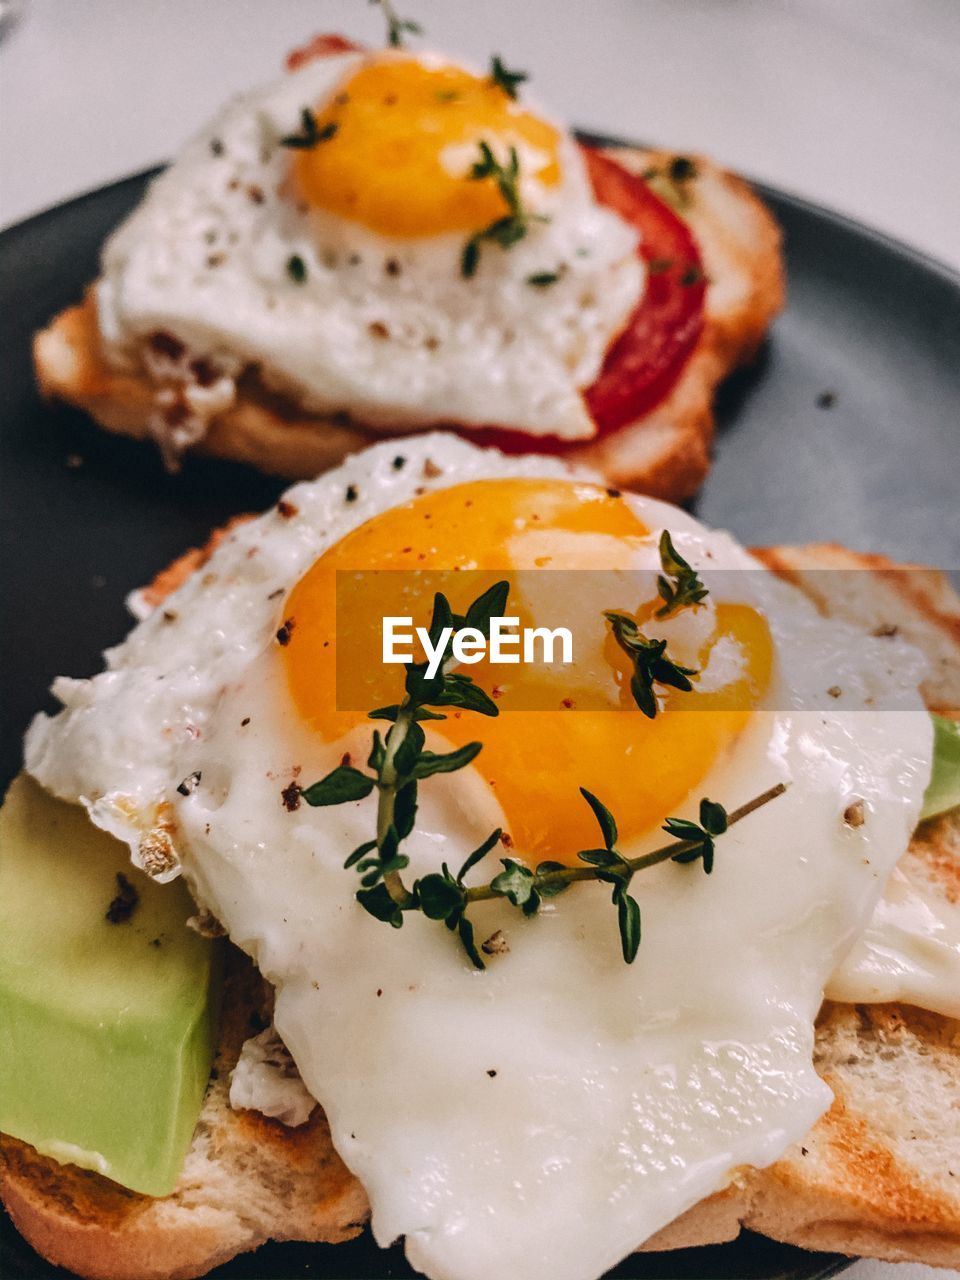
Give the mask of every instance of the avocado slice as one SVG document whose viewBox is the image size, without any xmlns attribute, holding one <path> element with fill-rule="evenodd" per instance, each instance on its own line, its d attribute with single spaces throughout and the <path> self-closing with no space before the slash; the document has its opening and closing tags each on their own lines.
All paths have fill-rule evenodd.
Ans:
<svg viewBox="0 0 960 1280">
<path fill-rule="evenodd" d="M 24 774 L 12 783 L 0 813 L 0 1131 L 28 1142 L 43 1154 L 96 1171 L 135 1191 L 158 1197 L 172 1192 L 192 1137 L 211 1068 L 220 989 L 220 948 L 184 926 L 194 907 L 182 882 L 159 886 L 131 867 L 126 847 L 92 825 L 83 809 L 55 799 Z"/>
</svg>

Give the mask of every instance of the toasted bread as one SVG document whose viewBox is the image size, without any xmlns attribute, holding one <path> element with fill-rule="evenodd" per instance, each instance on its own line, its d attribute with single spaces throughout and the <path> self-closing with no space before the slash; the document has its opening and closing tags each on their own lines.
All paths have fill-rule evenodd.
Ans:
<svg viewBox="0 0 960 1280">
<path fill-rule="evenodd" d="M 836 1095 L 834 1105 L 805 1138 L 767 1170 L 742 1169 L 728 1188 L 698 1204 L 645 1244 L 652 1251 L 732 1240 L 743 1226 L 803 1247 L 949 1266 L 960 1265 L 960 1021 L 898 1005 L 850 1006 L 827 1003 L 819 1018 L 814 1061 Z M 96 1174 L 61 1166 L 11 1138 L 0 1138 L 0 1195 L 20 1230 L 46 1257 L 96 1280 L 200 1276 L 215 1264 L 268 1238 L 332 1241 L 355 1235 L 366 1215 L 365 1194 L 334 1153 L 319 1107 L 305 1130 L 287 1130 L 273 1121 L 229 1110 L 225 1078 L 236 1058 L 254 1000 L 253 977 L 248 972 L 232 982 L 216 1070 L 180 1184 L 172 1196 L 156 1201 L 121 1189 Z M 828 614 L 851 618 L 884 635 L 896 628 L 928 653 L 933 671 L 925 691 L 931 709 L 954 714 L 960 705 L 960 601 L 940 574 L 825 545 L 766 549 L 757 554 L 775 571 L 791 578 Z M 906 855 L 911 871 L 948 900 L 960 903 L 960 814 L 954 812 L 920 826 Z M 186 559 L 163 585 L 170 591 L 195 565 Z M 829 568 L 875 570 L 858 575 L 855 593 L 850 573 L 822 573 Z"/>
<path fill-rule="evenodd" d="M 683 211 L 698 241 L 708 281 L 704 330 L 675 387 L 647 416 L 601 440 L 570 451 L 570 459 L 600 468 L 612 483 L 680 502 L 697 491 L 709 469 L 715 392 L 722 379 L 754 355 L 784 299 L 779 229 L 768 210 L 744 182 L 703 158 L 696 158 L 697 176 L 686 183 L 687 205 Z M 242 377 L 234 404 L 212 420 L 196 451 L 248 463 L 267 472 L 291 478 L 310 478 L 381 437 L 360 424 L 305 413 L 265 389 L 253 373 Z M 41 392 L 85 410 L 105 429 L 136 438 L 148 438 L 155 409 L 155 387 L 143 373 L 114 370 L 103 359 L 92 294 L 83 303 L 65 310 L 34 338 L 34 359 Z M 611 152 L 620 164 L 638 172 L 663 165 L 668 154 L 622 148 Z"/>
</svg>

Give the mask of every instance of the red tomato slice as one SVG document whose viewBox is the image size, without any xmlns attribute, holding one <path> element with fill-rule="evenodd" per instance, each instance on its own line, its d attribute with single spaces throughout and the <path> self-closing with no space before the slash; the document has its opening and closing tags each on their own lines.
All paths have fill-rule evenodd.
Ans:
<svg viewBox="0 0 960 1280">
<path fill-rule="evenodd" d="M 617 429 L 649 413 L 672 389 L 703 328 L 706 283 L 698 246 L 686 223 L 638 177 L 598 151 L 583 148 L 588 170 L 598 200 L 641 231 L 640 253 L 649 267 L 645 293 L 620 336 L 609 349 L 599 376 L 584 396 L 601 435 Z"/>
<path fill-rule="evenodd" d="M 360 51 L 362 46 L 341 35 L 325 33 L 316 35 L 304 45 L 290 52 L 286 59 L 286 70 L 294 71 L 316 59 L 337 54 Z"/>
<path fill-rule="evenodd" d="M 699 249 L 687 225 L 639 176 L 630 172 L 609 157 L 589 147 L 582 148 L 596 198 L 641 232 L 639 251 L 649 269 L 643 297 L 621 333 L 608 349 L 599 377 L 583 395 L 601 437 L 651 413 L 673 388 L 703 329 L 706 285 Z M 551 437 L 534 437 L 522 432 L 488 428 L 470 432 L 468 437 L 510 453 L 561 453 L 577 445 Z"/>
</svg>

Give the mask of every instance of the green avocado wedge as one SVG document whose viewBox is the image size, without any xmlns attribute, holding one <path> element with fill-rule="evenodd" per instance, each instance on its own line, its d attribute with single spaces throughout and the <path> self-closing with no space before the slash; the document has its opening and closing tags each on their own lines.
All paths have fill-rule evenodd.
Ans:
<svg viewBox="0 0 960 1280">
<path fill-rule="evenodd" d="M 28 1142 L 43 1154 L 96 1171 L 133 1190 L 157 1197 L 172 1192 L 193 1134 L 211 1068 L 220 986 L 220 948 L 187 928 L 184 921 L 195 909 L 182 882 L 159 886 L 131 867 L 126 847 L 92 825 L 82 808 L 55 800 L 24 774 L 12 783 L 0 814 L 0 1131 Z"/>
<path fill-rule="evenodd" d="M 926 820 L 960 806 L 960 723 L 937 715 L 931 715 L 934 728 L 934 752 L 931 778 L 926 791 L 921 812 L 921 820 Z"/>
</svg>

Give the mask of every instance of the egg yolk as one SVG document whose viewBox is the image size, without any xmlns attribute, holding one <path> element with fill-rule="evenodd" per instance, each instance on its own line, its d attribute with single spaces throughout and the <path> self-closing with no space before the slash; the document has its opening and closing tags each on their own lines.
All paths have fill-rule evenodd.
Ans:
<svg viewBox="0 0 960 1280">
<path fill-rule="evenodd" d="M 774 657 L 766 619 L 745 604 L 718 604 L 699 654 L 698 669 L 706 677 L 713 655 L 724 651 L 726 682 L 704 681 L 711 691 L 680 692 L 659 687 L 661 710 L 651 721 L 636 708 L 629 691 L 630 661 L 613 639 L 602 613 L 607 606 L 633 615 L 642 627 L 660 601 L 610 600 L 596 610 L 595 650 L 569 674 L 533 662 L 507 667 L 482 662 L 462 669 L 489 693 L 509 674 L 494 719 L 450 707 L 446 720 L 426 727 L 452 746 L 479 740 L 484 746 L 473 765 L 496 791 L 514 847 L 525 857 L 575 860 L 576 850 L 597 844 L 596 824 L 578 792 L 581 785 L 596 793 L 616 815 L 623 840 L 645 834 L 678 808 L 738 738 L 769 685 Z M 478 589 L 528 570 L 624 570 L 635 568 L 637 551 L 651 545 L 651 533 L 618 494 L 578 482 L 514 479 L 472 482 L 424 495 L 369 520 L 324 553 L 298 582 L 284 603 L 285 643 L 281 651 L 290 693 L 299 715 L 326 741 L 334 741 L 364 721 L 363 711 L 336 710 L 337 679 L 362 692 L 364 710 L 401 700 L 404 668 L 380 662 L 383 616 L 413 616 L 414 625 L 427 626 L 439 577 L 455 611 L 464 613 Z M 337 630 L 337 571 L 349 592 L 349 635 Z M 506 613 L 519 615 L 524 626 L 537 622 L 510 598 Z M 422 577 L 390 570 L 429 570 Z M 570 579 L 562 574 L 555 580 L 568 591 Z M 469 577 L 466 591 L 463 570 L 483 571 Z"/>
<path fill-rule="evenodd" d="M 331 135 L 311 148 L 295 151 L 294 164 L 299 190 L 310 205 L 359 223 L 386 237 L 410 238 L 479 230 L 509 212 L 493 178 L 470 180 L 470 169 L 479 157 L 478 144 L 484 139 L 502 162 L 513 145 L 518 149 L 523 177 L 534 177 L 545 187 L 560 181 L 559 133 L 553 126 L 520 108 L 499 86 L 454 66 L 431 67 L 411 58 L 389 55 L 366 62 L 314 111 L 319 134 L 332 130 Z"/>
</svg>

